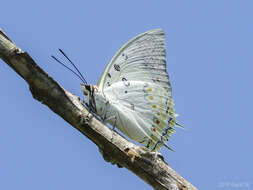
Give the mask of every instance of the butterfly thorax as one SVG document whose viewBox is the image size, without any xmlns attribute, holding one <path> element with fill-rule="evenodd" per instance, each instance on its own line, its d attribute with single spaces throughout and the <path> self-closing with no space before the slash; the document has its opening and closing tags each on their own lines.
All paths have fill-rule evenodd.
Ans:
<svg viewBox="0 0 253 190">
<path fill-rule="evenodd" d="M 108 101 L 105 96 L 101 91 L 99 91 L 96 85 L 93 85 L 81 84 L 81 87 L 84 94 L 87 98 L 89 102 L 89 107 L 91 110 L 102 118 L 106 113 L 106 106 L 105 106 L 108 102 Z"/>
</svg>

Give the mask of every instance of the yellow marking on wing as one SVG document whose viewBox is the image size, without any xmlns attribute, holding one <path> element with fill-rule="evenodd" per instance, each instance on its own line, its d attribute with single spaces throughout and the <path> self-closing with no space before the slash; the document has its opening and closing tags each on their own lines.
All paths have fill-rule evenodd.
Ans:
<svg viewBox="0 0 253 190">
<path fill-rule="evenodd" d="M 149 99 L 152 100 L 155 98 L 153 96 L 149 96 Z"/>
<path fill-rule="evenodd" d="M 170 126 L 174 126 L 175 124 L 175 119 L 172 119 L 169 124 Z"/>
<path fill-rule="evenodd" d="M 169 107 L 174 106 L 174 103 L 172 99 L 169 99 L 168 103 Z"/>
<path fill-rule="evenodd" d="M 166 114 L 162 113 L 161 115 L 162 119 L 165 119 L 167 117 Z"/>
<path fill-rule="evenodd" d="M 152 91 L 152 88 L 148 88 L 147 91 L 150 92 Z"/>
<path fill-rule="evenodd" d="M 174 109 L 172 108 L 170 108 L 168 113 L 170 114 L 168 115 L 173 115 L 174 113 Z"/>
</svg>

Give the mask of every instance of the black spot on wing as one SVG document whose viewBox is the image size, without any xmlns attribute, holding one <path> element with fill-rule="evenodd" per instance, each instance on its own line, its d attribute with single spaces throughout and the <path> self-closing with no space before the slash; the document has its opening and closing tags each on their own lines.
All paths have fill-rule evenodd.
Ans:
<svg viewBox="0 0 253 190">
<path fill-rule="evenodd" d="M 128 81 L 127 80 L 124 76 L 122 79 L 122 81 L 123 81 L 125 86 L 130 86 L 130 82 Z"/>
<path fill-rule="evenodd" d="M 114 64 L 114 68 L 116 71 L 120 71 L 120 66 L 118 64 Z"/>
</svg>

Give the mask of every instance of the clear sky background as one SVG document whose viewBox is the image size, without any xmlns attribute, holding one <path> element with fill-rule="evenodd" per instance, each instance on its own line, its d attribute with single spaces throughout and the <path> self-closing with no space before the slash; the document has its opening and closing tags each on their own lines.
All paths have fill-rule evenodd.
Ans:
<svg viewBox="0 0 253 190">
<path fill-rule="evenodd" d="M 60 47 L 74 60 L 90 84 L 96 84 L 107 63 L 117 50 L 128 40 L 141 33 L 154 28 L 161 28 L 166 32 L 167 54 L 167 69 L 171 80 L 176 111 L 181 115 L 177 119 L 188 129 L 185 131 L 178 128 L 169 144 L 177 152 L 172 152 L 162 149 L 162 153 L 169 165 L 198 188 L 207 190 L 224 189 L 253 189 L 253 158 L 252 149 L 253 119 L 252 115 L 253 99 L 252 79 L 253 63 L 253 0 L 219 0 L 205 1 L 201 0 L 183 1 L 162 0 L 150 1 L 139 0 L 117 1 L 110 0 L 106 1 L 52 1 L 48 0 L 40 1 L 25 0 L 21 1 L 1 1 L 0 26 L 17 45 L 30 54 L 39 65 L 43 69 L 66 89 L 82 98 L 80 82 L 74 75 L 50 58 L 50 54 L 60 56 L 56 49 Z M 118 189 L 123 190 L 152 188 L 126 169 L 120 169 L 104 161 L 95 145 L 48 108 L 32 98 L 27 84 L 6 64 L 0 59 L 0 119 L 0 189 L 9 190 L 51 190 Z"/>
</svg>

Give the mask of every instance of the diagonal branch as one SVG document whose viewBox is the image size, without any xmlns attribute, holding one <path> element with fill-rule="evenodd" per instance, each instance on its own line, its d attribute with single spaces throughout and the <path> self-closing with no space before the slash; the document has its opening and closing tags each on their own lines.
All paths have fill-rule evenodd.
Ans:
<svg viewBox="0 0 253 190">
<path fill-rule="evenodd" d="M 155 189 L 164 190 L 195 190 L 197 189 L 178 174 L 166 163 L 161 155 L 158 155 L 151 152 L 142 147 L 137 146 L 130 142 L 120 135 L 111 130 L 90 113 L 82 104 L 79 98 L 64 89 L 52 78 L 35 63 L 28 53 L 24 52 L 13 43 L 0 28 L 0 58 L 3 60 L 12 68 L 28 83 L 31 92 L 34 98 L 47 106 L 54 112 L 62 117 L 66 121 L 95 143 L 106 161 L 128 169 L 134 173 L 149 184 Z M 113 139 L 111 138 L 113 134 Z"/>
</svg>

